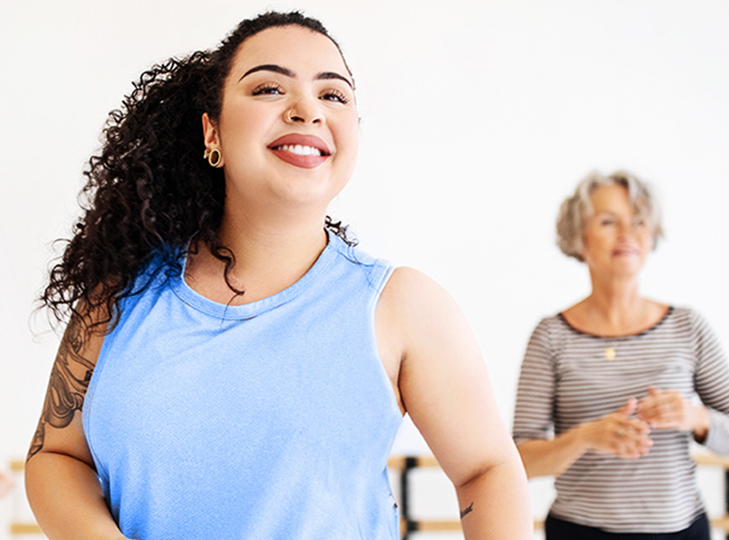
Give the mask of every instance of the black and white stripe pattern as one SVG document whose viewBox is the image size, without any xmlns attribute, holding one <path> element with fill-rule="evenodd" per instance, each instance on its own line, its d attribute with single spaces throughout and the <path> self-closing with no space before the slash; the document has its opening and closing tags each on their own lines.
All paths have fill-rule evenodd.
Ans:
<svg viewBox="0 0 729 540">
<path fill-rule="evenodd" d="M 678 390 L 690 400 L 700 400 L 710 409 L 711 425 L 705 446 L 718 454 L 729 454 L 729 367 L 719 343 L 705 321 L 692 310 L 677 308 L 670 310 L 660 323 L 639 335 L 616 338 L 606 338 L 585 334 L 573 328 L 559 315 L 543 319 L 532 334 L 521 370 L 514 421 L 514 437 L 517 443 L 527 440 L 552 438 L 578 425 L 604 416 L 620 408 L 632 397 L 646 397 L 649 387 Z M 557 496 L 550 512 L 561 519 L 614 532 L 652 533 L 677 531 L 686 528 L 705 508 L 696 484 L 695 465 L 689 455 L 690 434 L 673 430 L 654 430 L 651 434 L 654 444 L 649 454 L 634 461 L 588 451 L 555 480 Z"/>
</svg>

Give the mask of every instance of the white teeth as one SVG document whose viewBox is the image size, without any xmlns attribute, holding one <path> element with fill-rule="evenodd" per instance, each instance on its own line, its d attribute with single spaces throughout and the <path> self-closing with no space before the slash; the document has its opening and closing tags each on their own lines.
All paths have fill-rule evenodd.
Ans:
<svg viewBox="0 0 729 540">
<path fill-rule="evenodd" d="M 278 147 L 281 150 L 293 153 L 299 155 L 306 155 L 321 156 L 322 154 L 320 150 L 316 148 L 308 146 L 296 145 L 282 145 Z"/>
</svg>

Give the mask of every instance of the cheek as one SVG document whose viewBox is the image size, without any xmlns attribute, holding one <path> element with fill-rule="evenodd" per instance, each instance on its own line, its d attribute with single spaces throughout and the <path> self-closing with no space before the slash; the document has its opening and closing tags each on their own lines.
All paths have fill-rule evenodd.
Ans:
<svg viewBox="0 0 729 540">
<path fill-rule="evenodd" d="M 352 161 L 355 162 L 357 158 L 359 146 L 359 130 L 358 126 L 350 131 L 347 137 L 348 146 Z"/>
<path fill-rule="evenodd" d="M 597 229 L 595 230 L 588 230 L 583 238 L 583 246 L 587 249 L 601 250 L 612 241 L 610 235 L 603 231 Z"/>
<path fill-rule="evenodd" d="M 353 169 L 357 158 L 359 143 L 359 123 L 355 114 L 353 118 L 347 118 L 346 121 L 339 123 L 335 134 L 338 150 L 341 154 L 342 161 L 345 162 L 348 167 Z"/>
<path fill-rule="evenodd" d="M 358 144 L 360 131 L 359 124 L 359 118 L 356 109 L 353 108 L 348 110 L 340 112 L 332 125 L 332 129 L 335 130 L 335 136 L 340 140 L 340 144 L 352 145 L 356 146 Z"/>
<path fill-rule="evenodd" d="M 270 121 L 270 113 L 258 107 L 252 106 L 245 107 L 239 106 L 237 107 L 230 107 L 221 114 L 221 137 L 224 145 L 226 141 L 234 142 L 238 145 L 262 140 L 266 134 Z"/>
<path fill-rule="evenodd" d="M 644 249 L 646 253 L 650 251 L 654 248 L 655 243 L 655 239 L 654 235 L 648 232 L 641 238 L 641 244 Z"/>
</svg>

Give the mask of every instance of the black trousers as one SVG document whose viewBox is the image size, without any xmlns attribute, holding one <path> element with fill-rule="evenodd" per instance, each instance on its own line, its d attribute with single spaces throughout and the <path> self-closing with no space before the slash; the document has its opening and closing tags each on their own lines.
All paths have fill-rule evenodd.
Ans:
<svg viewBox="0 0 729 540">
<path fill-rule="evenodd" d="M 545 521 L 546 540 L 710 540 L 709 523 L 704 513 L 686 529 L 671 533 L 610 533 L 600 529 L 576 524 L 556 518 L 550 514 Z"/>
</svg>

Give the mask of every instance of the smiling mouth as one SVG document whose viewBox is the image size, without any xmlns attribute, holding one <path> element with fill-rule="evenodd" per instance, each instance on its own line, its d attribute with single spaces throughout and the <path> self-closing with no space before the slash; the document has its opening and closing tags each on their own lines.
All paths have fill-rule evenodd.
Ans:
<svg viewBox="0 0 729 540">
<path fill-rule="evenodd" d="M 327 145 L 322 139 L 316 136 L 312 135 L 296 133 L 291 133 L 280 137 L 269 144 L 268 147 L 271 152 L 284 162 L 296 167 L 306 169 L 313 169 L 329 160 L 332 154 Z"/>
<path fill-rule="evenodd" d="M 317 148 L 311 146 L 301 145 L 294 145 L 284 144 L 280 145 L 271 147 L 272 151 L 273 150 L 288 152 L 298 155 L 303 156 L 325 156 L 330 155 Z"/>
</svg>

